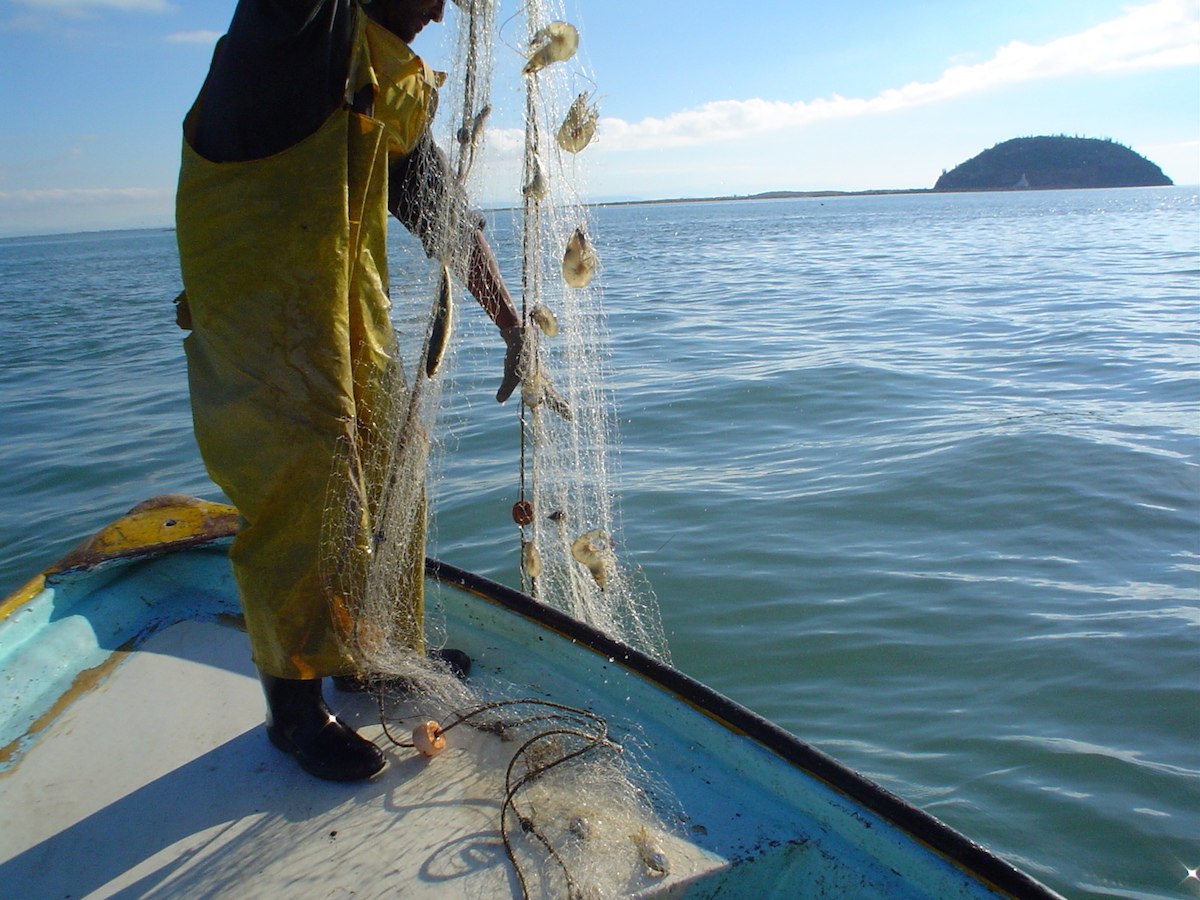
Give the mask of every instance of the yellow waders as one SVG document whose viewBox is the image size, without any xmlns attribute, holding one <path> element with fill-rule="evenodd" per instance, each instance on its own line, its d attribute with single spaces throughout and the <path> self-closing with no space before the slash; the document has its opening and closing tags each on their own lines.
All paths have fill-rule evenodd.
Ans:
<svg viewBox="0 0 1200 900">
<path fill-rule="evenodd" d="M 356 664 L 346 640 L 350 603 L 338 596 L 321 564 L 323 519 L 330 490 L 350 486 L 359 496 L 344 498 L 360 522 L 350 550 L 365 555 L 372 528 L 362 458 L 379 435 L 372 418 L 388 408 L 387 394 L 401 375 L 389 312 L 386 248 L 388 162 L 410 151 L 427 127 L 437 85 L 435 74 L 399 39 L 359 14 L 348 96 L 370 83 L 376 91 L 371 117 L 339 108 L 312 135 L 274 156 L 245 162 L 213 163 L 193 152 L 188 141 L 192 116 L 187 119 L 177 203 L 177 232 L 183 278 L 194 331 L 185 339 L 195 432 L 209 474 L 239 509 L 244 522 L 230 552 L 256 665 L 267 674 L 288 679 L 352 673 Z M 404 592 L 413 605 L 411 647 L 422 651 L 424 509 L 417 511 L 411 570 Z"/>
</svg>

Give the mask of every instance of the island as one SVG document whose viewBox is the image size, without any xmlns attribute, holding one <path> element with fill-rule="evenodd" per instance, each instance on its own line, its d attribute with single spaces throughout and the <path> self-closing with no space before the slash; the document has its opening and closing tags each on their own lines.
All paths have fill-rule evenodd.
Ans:
<svg viewBox="0 0 1200 900">
<path fill-rule="evenodd" d="M 1109 139 L 1056 136 L 1020 137 L 1002 142 L 942 174 L 934 186 L 935 191 L 980 191 L 1026 189 L 1100 188 L 1146 186 L 1168 186 L 1174 184 L 1157 165 L 1125 146 Z"/>
</svg>

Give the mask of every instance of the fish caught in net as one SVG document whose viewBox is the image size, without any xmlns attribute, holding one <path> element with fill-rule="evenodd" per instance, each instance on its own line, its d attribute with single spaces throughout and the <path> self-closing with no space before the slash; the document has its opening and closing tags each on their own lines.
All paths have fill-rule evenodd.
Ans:
<svg viewBox="0 0 1200 900">
<path fill-rule="evenodd" d="M 492 681 L 487 690 L 458 678 L 425 647 L 441 643 L 435 610 L 424 609 L 426 501 L 444 370 L 452 359 L 455 280 L 462 285 L 472 220 L 467 199 L 486 164 L 485 143 L 494 115 L 490 96 L 496 45 L 496 0 L 464 0 L 459 4 L 455 71 L 440 93 L 450 187 L 441 193 L 440 231 L 423 243 L 433 262 L 426 293 L 424 328 L 398 327 L 421 336 L 379 382 L 360 385 L 370 411 L 340 454 L 330 483 L 321 570 L 354 659 L 379 685 L 404 685 L 400 704 L 382 688 L 379 711 L 393 743 L 434 758 L 453 745 L 456 728 L 492 735 L 507 745 L 508 764 L 497 772 L 498 828 L 526 896 L 616 896 L 620 885 L 653 883 L 671 870 L 659 836 L 668 833 L 663 801 L 625 746 L 637 729 L 624 726 L 620 743 L 611 737 L 608 724 L 588 711 L 558 706 L 550 698 L 509 697 Z M 524 327 L 519 455 L 514 558 L 524 588 L 532 597 L 661 660 L 669 658 L 654 595 L 622 555 L 612 467 L 616 437 L 612 399 L 605 384 L 604 322 L 597 254 L 577 182 L 579 159 L 594 139 L 600 122 L 577 61 L 582 36 L 557 3 L 527 0 L 522 54 L 504 58 L 523 81 L 525 133 L 521 180 L 514 188 L 522 203 L 521 314 Z"/>
</svg>

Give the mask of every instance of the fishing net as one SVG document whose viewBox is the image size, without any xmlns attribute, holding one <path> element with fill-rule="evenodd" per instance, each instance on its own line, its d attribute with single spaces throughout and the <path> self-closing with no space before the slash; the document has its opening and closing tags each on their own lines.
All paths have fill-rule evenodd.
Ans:
<svg viewBox="0 0 1200 900">
<path fill-rule="evenodd" d="M 330 487 L 323 554 L 325 580 L 341 611 L 346 639 L 362 669 L 405 689 L 398 696 L 380 688 L 380 716 L 396 744 L 432 751 L 456 727 L 501 738 L 507 759 L 496 787 L 502 801 L 497 825 L 526 896 L 610 896 L 645 887 L 669 869 L 658 838 L 668 832 L 670 799 L 648 791 L 636 729 L 624 724 L 617 742 L 597 716 L 538 698 L 488 695 L 458 678 L 423 647 L 444 644 L 436 615 L 424 616 L 422 596 L 426 498 L 442 380 L 437 371 L 453 331 L 455 286 L 462 283 L 474 223 L 468 200 L 482 169 L 492 82 L 496 0 L 460 0 L 452 77 L 440 91 L 439 142 L 448 152 L 449 183 L 439 196 L 438 231 L 423 242 L 432 262 L 427 277 L 411 277 L 392 289 L 396 310 L 422 303 L 421 316 L 396 316 L 401 364 L 359 387 L 370 411 L 341 452 Z M 612 481 L 615 440 L 613 405 L 605 385 L 607 360 L 597 252 L 592 242 L 592 223 L 580 198 L 578 160 L 595 136 L 597 120 L 588 80 L 574 58 L 579 35 L 555 2 L 527 0 L 519 54 L 507 53 L 503 64 L 522 68 L 525 137 L 520 190 L 523 217 L 520 313 L 526 326 L 521 364 L 519 498 L 513 512 L 522 585 L 529 595 L 661 660 L 668 655 L 654 597 L 640 575 L 623 561 Z"/>
<path fill-rule="evenodd" d="M 575 70 L 564 64 L 549 64 L 526 78 L 526 127 L 523 171 L 523 312 L 527 322 L 526 363 L 522 394 L 523 447 L 521 501 L 513 514 L 521 529 L 523 585 L 532 596 L 662 659 L 667 652 L 653 596 L 621 558 L 611 468 L 615 458 L 614 406 L 606 390 L 606 334 L 601 299 L 598 254 L 592 242 L 589 216 L 577 193 L 579 158 L 596 127 L 589 91 L 577 89 Z M 528 13 L 531 46 L 553 49 L 555 39 L 571 43 L 574 35 L 554 33 L 568 27 L 541 3 Z"/>
</svg>

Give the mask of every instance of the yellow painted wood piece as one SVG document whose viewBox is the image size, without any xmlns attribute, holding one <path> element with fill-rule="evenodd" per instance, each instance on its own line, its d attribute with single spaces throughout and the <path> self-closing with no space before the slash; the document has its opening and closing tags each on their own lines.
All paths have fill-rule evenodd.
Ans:
<svg viewBox="0 0 1200 900">
<path fill-rule="evenodd" d="M 236 534 L 240 518 L 235 507 L 178 494 L 167 494 L 146 500 L 81 544 L 0 602 L 0 622 L 41 593 L 48 577 L 67 571 L 91 568 L 108 560 L 158 553 L 209 542 Z"/>
</svg>

